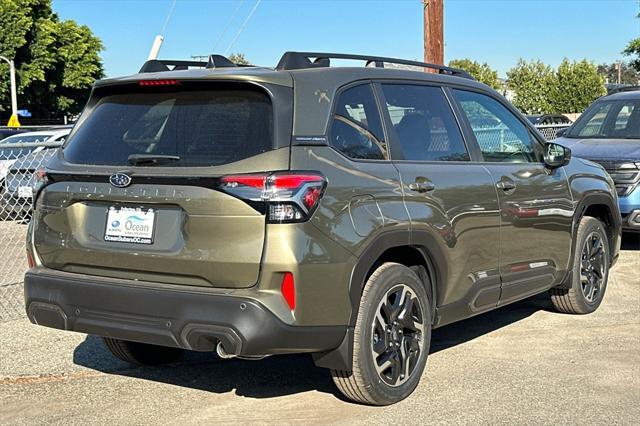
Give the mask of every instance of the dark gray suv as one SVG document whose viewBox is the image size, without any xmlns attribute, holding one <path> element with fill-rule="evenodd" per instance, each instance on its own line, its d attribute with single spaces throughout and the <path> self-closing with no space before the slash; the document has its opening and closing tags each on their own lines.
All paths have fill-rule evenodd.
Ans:
<svg viewBox="0 0 640 426">
<path fill-rule="evenodd" d="M 460 70 L 398 59 L 339 54 L 287 52 L 276 68 L 240 67 L 215 54 L 208 62 L 150 61 L 136 75 L 97 82 L 85 110 L 64 146 L 39 176 L 28 240 L 29 269 L 25 278 L 26 308 L 32 323 L 102 336 L 113 355 L 130 362 L 155 364 L 174 360 L 182 350 L 215 351 L 222 357 L 258 358 L 281 353 L 312 353 L 316 365 L 330 369 L 337 387 L 351 400 L 380 406 L 404 399 L 415 389 L 426 365 L 432 329 L 547 291 L 559 312 L 583 314 L 595 311 L 604 297 L 609 269 L 618 257 L 621 222 L 614 183 L 600 165 L 572 158 L 569 149 L 545 141 L 533 126 L 500 95 Z M 330 68 L 333 59 L 364 61 L 367 67 Z M 419 67 L 418 71 L 384 68 L 387 62 Z"/>
</svg>

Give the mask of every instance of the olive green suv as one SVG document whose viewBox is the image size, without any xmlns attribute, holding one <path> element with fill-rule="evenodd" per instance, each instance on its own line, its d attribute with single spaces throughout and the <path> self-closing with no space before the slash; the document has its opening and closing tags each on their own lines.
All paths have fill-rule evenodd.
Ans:
<svg viewBox="0 0 640 426">
<path fill-rule="evenodd" d="M 350 399 L 366 404 L 387 405 L 407 397 L 416 387 L 427 361 L 432 329 L 547 291 L 558 311 L 582 314 L 594 311 L 602 301 L 610 268 L 618 257 L 621 222 L 614 183 L 599 165 L 571 157 L 569 149 L 545 141 L 532 125 L 499 94 L 457 69 L 389 58 L 306 52 L 287 52 L 275 68 L 241 67 L 213 54 L 208 62 L 150 61 L 134 76 L 97 81 L 86 108 L 63 148 L 38 176 L 35 211 L 28 238 L 29 269 L 25 278 L 26 310 L 34 324 L 102 336 L 111 353 L 127 362 L 155 364 L 175 360 L 182 350 L 217 352 L 221 358 L 255 358 L 284 353 L 312 353 L 316 365 L 330 369 L 337 387 Z M 334 60 L 365 62 L 366 66 L 330 67 Z"/>
</svg>

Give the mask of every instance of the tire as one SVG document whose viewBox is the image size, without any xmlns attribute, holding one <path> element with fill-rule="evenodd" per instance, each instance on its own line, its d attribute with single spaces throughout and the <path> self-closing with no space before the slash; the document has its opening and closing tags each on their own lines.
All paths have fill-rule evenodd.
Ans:
<svg viewBox="0 0 640 426">
<path fill-rule="evenodd" d="M 430 282 L 423 283 L 415 272 L 403 265 L 395 263 L 384 263 L 371 274 L 363 290 L 354 332 L 352 371 L 332 370 L 332 377 L 339 390 L 348 398 L 356 402 L 371 405 L 389 405 L 402 400 L 411 394 L 417 386 L 426 364 L 431 338 L 431 307 L 425 287 L 429 286 Z M 385 365 L 384 357 L 389 357 L 390 365 L 378 372 L 379 364 Z M 407 303 L 397 303 L 403 300 L 412 302 L 411 309 Z M 408 308 L 411 313 L 410 318 L 406 314 Z M 389 326 L 384 327 L 380 319 Z M 399 320 L 394 324 L 393 317 Z M 394 306 L 400 306 L 394 311 Z M 373 350 L 377 346 L 377 353 Z"/>
<path fill-rule="evenodd" d="M 602 302 L 608 281 L 610 256 L 609 245 L 604 225 L 597 219 L 590 217 L 583 217 L 578 228 L 575 253 L 574 254 L 570 288 L 554 288 L 550 290 L 551 301 L 558 312 L 573 314 L 588 314 L 594 312 Z"/>
<path fill-rule="evenodd" d="M 167 347 L 128 341 L 104 337 L 103 340 L 106 346 L 114 356 L 128 363 L 139 365 L 158 365 L 172 362 L 178 360 L 185 350 L 177 348 Z"/>
</svg>

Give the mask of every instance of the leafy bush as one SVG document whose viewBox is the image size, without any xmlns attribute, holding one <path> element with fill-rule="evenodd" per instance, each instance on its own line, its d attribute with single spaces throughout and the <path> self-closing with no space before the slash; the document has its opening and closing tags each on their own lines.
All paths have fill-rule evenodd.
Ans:
<svg viewBox="0 0 640 426">
<path fill-rule="evenodd" d="M 497 71 L 493 70 L 487 63 L 480 63 L 476 61 L 468 59 L 454 59 L 449 62 L 449 67 L 459 68 L 466 71 L 479 81 L 497 90 L 501 89 L 501 85 L 498 76 Z"/>
<path fill-rule="evenodd" d="M 549 96 L 551 89 L 555 83 L 555 78 L 553 70 L 547 65 L 538 60 L 530 62 L 520 59 L 515 67 L 511 69 L 507 72 L 508 82 L 508 89 L 513 93 L 513 104 L 523 112 L 529 114 L 538 114 L 547 112 L 551 112 L 550 98 Z"/>
</svg>

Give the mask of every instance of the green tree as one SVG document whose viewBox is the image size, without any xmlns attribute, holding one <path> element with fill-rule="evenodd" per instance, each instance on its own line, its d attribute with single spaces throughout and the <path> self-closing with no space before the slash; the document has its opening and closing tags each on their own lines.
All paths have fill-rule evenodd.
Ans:
<svg viewBox="0 0 640 426">
<path fill-rule="evenodd" d="M 577 61 L 570 61 L 565 58 L 559 66 L 556 72 L 555 82 L 550 93 L 551 112 L 566 113 L 580 113 L 596 99 L 601 96 L 607 93 L 604 83 L 604 78 L 598 73 L 595 65 L 587 60 Z"/>
<path fill-rule="evenodd" d="M 476 61 L 468 59 L 454 59 L 449 62 L 449 66 L 462 69 L 466 71 L 479 81 L 497 90 L 502 89 L 498 76 L 497 71 L 493 70 L 487 63 L 480 63 Z"/>
<path fill-rule="evenodd" d="M 630 64 L 635 70 L 640 71 L 640 38 L 637 38 L 630 41 L 624 50 L 622 51 L 623 55 L 631 57 Z"/>
<path fill-rule="evenodd" d="M 630 63 L 620 62 L 620 84 L 638 84 L 638 80 L 640 80 L 640 73 L 633 68 Z M 602 64 L 598 65 L 598 73 L 604 78 L 606 83 L 618 83 L 618 63 L 614 62 L 610 64 Z"/>
<path fill-rule="evenodd" d="M 640 38 L 635 38 L 630 41 L 622 52 L 623 55 L 632 57 L 630 64 L 636 71 L 640 71 Z M 635 17 L 640 19 L 640 13 Z"/>
<path fill-rule="evenodd" d="M 71 20 L 61 21 L 51 8 L 51 0 L 0 0 L 0 55 L 15 59 L 17 75 L 19 107 L 28 109 L 37 117 L 43 118 L 56 117 L 80 112 L 90 92 L 92 83 L 104 75 L 103 68 L 99 53 L 103 48 L 101 41 L 93 35 L 88 27 L 79 25 Z M 10 90 L 7 65 L 0 64 L 0 112 L 9 110 L 10 100 Z"/>
<path fill-rule="evenodd" d="M 536 114 L 550 112 L 551 107 L 550 102 L 550 92 L 555 80 L 553 70 L 547 65 L 538 60 L 529 62 L 520 59 L 515 67 L 514 67 L 507 72 L 508 84 L 508 90 L 512 92 L 513 96 L 513 104 L 522 111 L 527 114 Z"/>
<path fill-rule="evenodd" d="M 633 85 L 637 84 L 640 79 L 640 73 L 633 68 L 630 63 L 620 62 L 620 84 L 629 84 Z M 609 64 L 602 64 L 597 66 L 598 73 L 604 77 L 607 83 L 618 83 L 618 71 L 617 69 L 618 63 L 611 63 Z"/>
<path fill-rule="evenodd" d="M 244 54 L 242 53 L 231 53 L 233 54 L 229 55 L 228 59 L 232 62 L 239 65 L 250 65 L 250 62 L 246 59 Z"/>
</svg>

